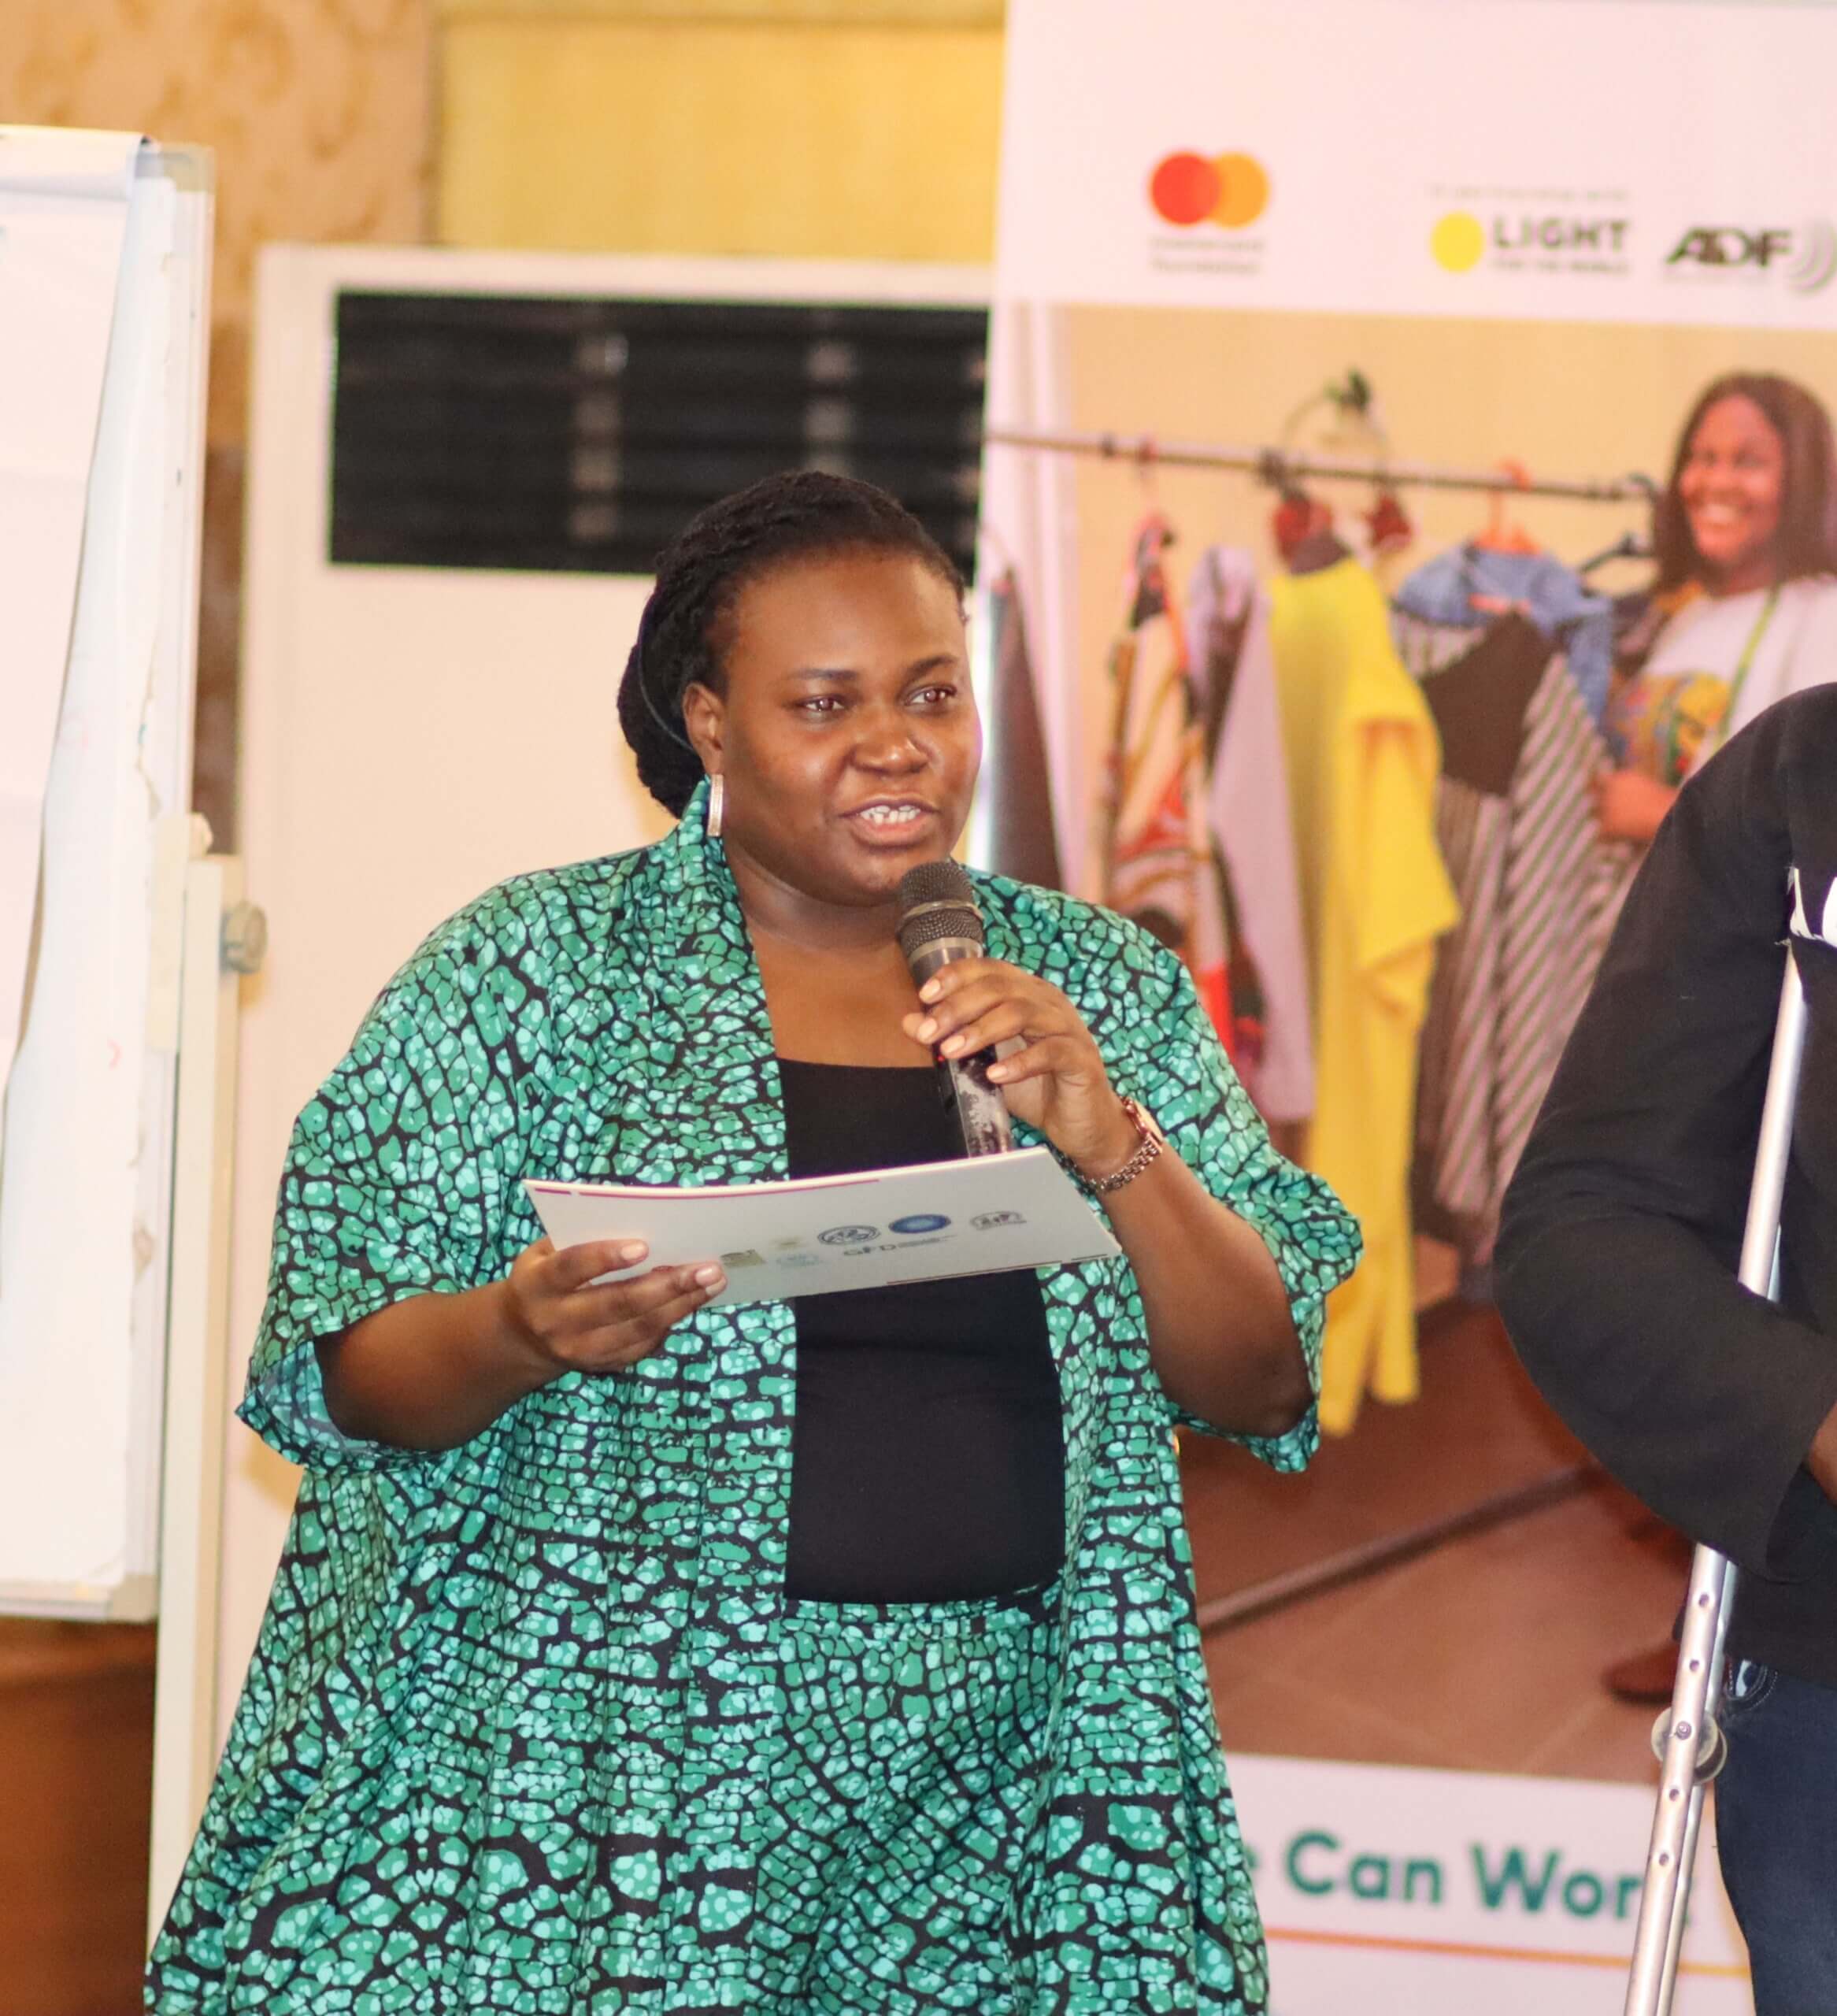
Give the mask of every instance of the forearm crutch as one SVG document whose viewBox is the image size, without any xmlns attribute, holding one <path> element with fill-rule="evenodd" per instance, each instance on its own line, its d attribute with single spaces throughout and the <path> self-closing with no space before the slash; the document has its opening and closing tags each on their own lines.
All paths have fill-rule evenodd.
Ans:
<svg viewBox="0 0 1837 2016">
<path fill-rule="evenodd" d="M 1728 1618 L 1733 1599 L 1737 1573 L 1724 1556 L 1700 1546 L 1693 1555 L 1672 1701 L 1656 1723 L 1652 1739 L 1662 1770 L 1625 2005 L 1625 2016 L 1668 2016 L 1672 2007 L 1705 1793 L 1726 1759 L 1726 1744 L 1713 1707 L 1720 1698 Z M 1776 1299 L 1780 1216 L 1797 1102 L 1806 1027 L 1805 997 L 1796 963 L 1788 948 L 1740 1260 L 1739 1279 L 1751 1292 Z"/>
</svg>

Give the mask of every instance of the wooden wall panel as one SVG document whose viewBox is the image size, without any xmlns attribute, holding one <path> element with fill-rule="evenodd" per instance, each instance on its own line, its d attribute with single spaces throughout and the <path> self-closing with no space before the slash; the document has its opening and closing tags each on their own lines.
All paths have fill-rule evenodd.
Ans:
<svg viewBox="0 0 1837 2016">
<path fill-rule="evenodd" d="M 0 2008 L 9 2016 L 127 2016 L 139 2008 L 146 1910 L 146 1877 L 151 1776 L 154 1628 L 91 1625 L 0 1618 Z"/>
</svg>

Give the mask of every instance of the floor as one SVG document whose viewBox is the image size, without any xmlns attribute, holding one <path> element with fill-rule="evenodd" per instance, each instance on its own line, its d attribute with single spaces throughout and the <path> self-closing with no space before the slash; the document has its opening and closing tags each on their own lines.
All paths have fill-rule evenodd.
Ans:
<svg viewBox="0 0 1837 2016">
<path fill-rule="evenodd" d="M 1656 1710 L 1617 1703 L 1598 1684 L 1605 1665 L 1665 1637 L 1685 1582 L 1688 1553 L 1625 1494 L 1599 1477 L 1555 1503 L 1358 1581 L 1206 1635 L 1207 1660 L 1226 1751 L 1654 1783 L 1648 1733 Z M 1584 1454 L 1548 1413 L 1518 1366 L 1491 1310 L 1450 1303 L 1424 1317 L 1421 1398 L 1406 1408 L 1368 1404 L 1351 1436 L 1328 1443 L 1305 1476 L 1276 1477 L 1230 1446 L 1187 1436 L 1182 1456 L 1200 1603 L 1462 1510 L 1579 1463 Z"/>
</svg>

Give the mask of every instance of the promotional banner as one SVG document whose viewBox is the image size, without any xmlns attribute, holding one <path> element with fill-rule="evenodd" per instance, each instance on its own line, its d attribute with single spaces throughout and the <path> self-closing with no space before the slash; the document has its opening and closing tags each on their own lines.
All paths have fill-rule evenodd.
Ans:
<svg viewBox="0 0 1837 2016">
<path fill-rule="evenodd" d="M 1653 1802 L 1643 1788 L 1243 1756 L 1231 1760 L 1231 1775 L 1272 1953 L 1272 2016 L 1357 2010 L 1361 2016 L 1422 2016 L 1443 2010 L 1498 2016 L 1620 2016 Z M 1680 2016 L 1743 2016 L 1751 2009 L 1744 1954 L 1716 1877 L 1713 1826 L 1707 1819 L 1676 2007 Z"/>
<path fill-rule="evenodd" d="M 1484 1302 L 1502 1193 L 1642 851 L 1683 778 L 1766 704 L 1837 670 L 1837 552 L 1828 472 L 1837 383 L 1836 9 L 1631 0 L 1011 0 L 983 517 L 1007 596 L 1024 611 L 1046 747 L 1031 766 L 1068 888 L 1131 913 L 1187 957 L 1252 1096 L 1364 1222 L 1366 1263 L 1330 1306 L 1322 1414 L 1329 1435 L 1357 1435 L 1375 1404 L 1409 1406 L 1439 1375 L 1417 1353 L 1416 1265 L 1427 1233 L 1472 1299 Z M 1649 1715 L 1613 1707 L 1572 1658 L 1539 1735 L 1458 1740 L 1403 1704 L 1304 1732 L 1307 1696 L 1357 1696 L 1357 1680 L 1310 1668 L 1292 1715 L 1297 1757 L 1231 1757 L 1270 1942 L 1277 2015 L 1620 2009 L 1653 1809 Z M 1707 1819 L 1676 2008 L 1687 2016 L 1752 2007 Z M 1359 706 L 1398 753 L 1383 793 L 1360 790 L 1320 699 L 1357 676 Z M 1630 1576 L 1582 1551 L 1566 1561 L 1576 1616 L 1616 1653 L 1613 1610 Z M 1546 1652 L 1530 1632 L 1448 1653 L 1524 1679 Z M 1398 1490 L 1448 1452 L 1394 1432 Z M 1368 1535 L 1380 1510 L 1339 1518 L 1314 1495 L 1308 1529 Z M 1281 1708 L 1258 1695 L 1257 1748 L 1280 1748 Z M 1780 556 L 1769 587 L 1745 586 L 1759 550 Z M 1651 1632 L 1683 1582 L 1668 1566 Z M 1346 839 L 1337 791 L 1370 823 Z M 1159 876 L 1151 907 L 1136 900 L 1145 861 Z"/>
<path fill-rule="evenodd" d="M 997 261 L 1002 293 L 1037 300 L 1825 329 L 1837 328 L 1837 137 L 1828 114 L 1837 22 L 1824 7 L 1701 4 L 1691 0 L 1239 0 L 1206 6 L 1179 0 L 1013 0 Z"/>
</svg>

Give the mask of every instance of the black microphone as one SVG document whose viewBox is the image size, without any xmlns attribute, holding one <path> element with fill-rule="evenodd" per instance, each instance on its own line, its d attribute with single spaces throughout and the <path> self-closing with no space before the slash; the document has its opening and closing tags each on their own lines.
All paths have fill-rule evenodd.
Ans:
<svg viewBox="0 0 1837 2016">
<path fill-rule="evenodd" d="M 915 866 L 902 877 L 899 891 L 901 914 L 897 936 L 917 985 L 921 988 L 931 976 L 949 963 L 984 955 L 984 925 L 968 876 L 956 862 L 947 859 Z M 992 1049 L 955 1058 L 935 1058 L 943 1095 L 955 1108 L 967 1154 L 976 1155 L 1006 1151 L 1013 1147 L 1010 1120 L 1002 1092 L 987 1077 L 997 1054 L 1023 1047 L 1017 1039 Z"/>
</svg>

